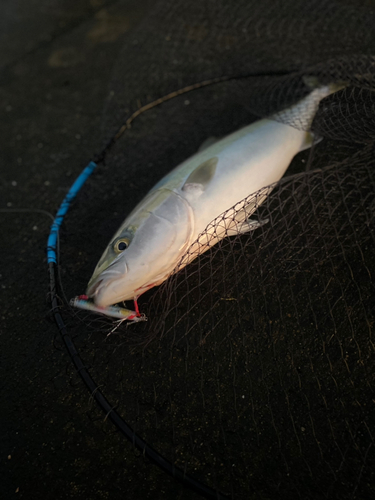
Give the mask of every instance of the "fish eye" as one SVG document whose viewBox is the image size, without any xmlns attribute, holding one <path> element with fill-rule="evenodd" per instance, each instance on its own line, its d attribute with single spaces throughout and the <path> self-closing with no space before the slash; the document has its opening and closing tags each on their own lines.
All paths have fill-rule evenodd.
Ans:
<svg viewBox="0 0 375 500">
<path fill-rule="evenodd" d="M 119 254 L 120 253 L 127 249 L 130 243 L 130 242 L 129 238 L 121 238 L 117 240 L 116 240 L 113 245 L 114 251 Z"/>
</svg>

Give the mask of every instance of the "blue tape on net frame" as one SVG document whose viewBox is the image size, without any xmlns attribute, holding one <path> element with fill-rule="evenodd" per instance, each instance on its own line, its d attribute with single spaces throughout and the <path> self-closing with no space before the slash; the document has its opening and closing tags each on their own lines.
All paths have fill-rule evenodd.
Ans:
<svg viewBox="0 0 375 500">
<path fill-rule="evenodd" d="M 59 208 L 53 223 L 51 226 L 50 232 L 47 243 L 47 263 L 57 263 L 57 255 L 56 251 L 57 247 L 57 240 L 60 227 L 73 199 L 74 199 L 85 182 L 97 166 L 97 163 L 91 161 L 85 168 L 74 182 Z"/>
</svg>

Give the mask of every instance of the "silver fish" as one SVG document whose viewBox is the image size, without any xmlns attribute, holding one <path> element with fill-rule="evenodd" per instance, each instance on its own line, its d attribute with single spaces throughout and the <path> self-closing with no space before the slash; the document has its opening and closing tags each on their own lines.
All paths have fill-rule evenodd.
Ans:
<svg viewBox="0 0 375 500">
<path fill-rule="evenodd" d="M 311 133 L 292 127 L 272 117 L 257 121 L 235 132 L 198 152 L 178 166 L 161 180 L 136 207 L 125 220 L 111 240 L 98 263 L 88 285 L 87 294 L 98 307 L 105 307 L 127 300 L 134 300 L 147 290 L 162 283 L 175 269 L 181 258 L 210 222 L 250 194 L 278 181 L 284 174 L 294 156 L 299 152 L 311 146 L 313 138 Z M 304 98 L 283 112 L 295 117 L 302 116 L 304 121 L 311 125 L 321 100 L 328 95 L 341 89 L 344 85 L 332 84 L 317 87 Z M 256 208 L 239 212 L 233 222 L 233 229 L 216 232 L 214 242 L 210 241 L 210 246 L 225 236 L 240 232 L 244 233 L 255 229 L 265 222 L 247 219 Z M 209 245 L 199 245 L 199 253 L 205 251 Z"/>
</svg>

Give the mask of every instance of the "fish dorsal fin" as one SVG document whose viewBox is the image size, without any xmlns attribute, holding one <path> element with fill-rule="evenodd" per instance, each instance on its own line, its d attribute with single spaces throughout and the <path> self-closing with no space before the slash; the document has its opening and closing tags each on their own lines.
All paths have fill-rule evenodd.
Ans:
<svg viewBox="0 0 375 500">
<path fill-rule="evenodd" d="M 207 186 L 212 179 L 215 173 L 218 161 L 218 157 L 213 157 L 199 165 L 189 176 L 182 187 L 182 191 L 189 191 L 192 186 L 199 187 L 203 191 Z"/>
<path fill-rule="evenodd" d="M 219 141 L 219 138 L 211 136 L 212 137 L 209 137 L 202 143 L 198 149 L 198 152 L 201 152 L 205 150 L 214 144 Z"/>
</svg>

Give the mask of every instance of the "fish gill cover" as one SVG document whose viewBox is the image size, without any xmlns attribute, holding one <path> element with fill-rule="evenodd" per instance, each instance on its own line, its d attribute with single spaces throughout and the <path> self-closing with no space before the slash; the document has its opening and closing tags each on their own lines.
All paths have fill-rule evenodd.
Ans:
<svg viewBox="0 0 375 500">
<path fill-rule="evenodd" d="M 127 38 L 116 68 L 103 115 L 103 143 L 107 142 L 137 109 L 170 93 L 200 82 L 209 82 L 140 113 L 107 152 L 103 162 L 84 187 L 66 220 L 61 239 L 61 280 L 67 298 L 82 293 L 105 246 L 133 206 L 129 201 L 128 192 L 136 193 L 139 201 L 163 175 L 194 153 L 209 136 L 221 137 L 260 118 L 279 112 L 276 118 L 297 128 L 308 128 L 303 113 L 296 116 L 282 111 L 308 93 L 305 76 L 316 78 L 320 83 L 345 82 L 346 88 L 322 100 L 313 124 L 313 132 L 323 140 L 294 159 L 283 180 L 272 190 L 253 194 L 211 224 L 216 228 L 226 226 L 238 210 L 257 202 L 256 216 L 269 222 L 253 232 L 224 239 L 158 287 L 140 297 L 139 306 L 149 319 L 147 323 L 119 324 L 82 312 L 64 311 L 68 330 L 102 392 L 137 434 L 164 457 L 203 485 L 232 499 L 266 499 L 371 498 L 375 495 L 374 321 L 375 103 L 375 11 L 369 2 L 287 1 L 203 0 L 195 1 L 165 0 L 157 3 L 139 28 Z M 180 498 L 193 498 L 186 489 Z"/>
</svg>

